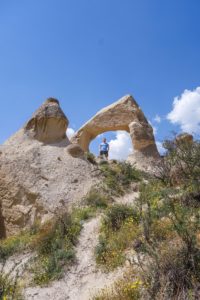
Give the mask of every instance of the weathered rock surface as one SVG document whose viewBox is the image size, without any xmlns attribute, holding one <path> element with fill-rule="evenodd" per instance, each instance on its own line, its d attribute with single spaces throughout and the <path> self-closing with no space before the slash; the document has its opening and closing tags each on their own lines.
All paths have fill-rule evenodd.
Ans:
<svg viewBox="0 0 200 300">
<path fill-rule="evenodd" d="M 108 106 L 101 110 L 91 119 L 78 130 L 71 140 L 71 142 L 75 144 L 79 144 L 84 151 L 88 151 L 90 142 L 98 135 L 104 132 L 108 131 L 125 130 L 130 134 L 132 141 L 134 151 L 133 155 L 129 157 L 129 161 L 135 163 L 140 167 L 144 168 L 152 161 L 160 157 L 156 146 L 152 126 L 148 122 L 142 111 L 132 96 L 128 95 L 120 99 L 116 102 L 109 106 Z"/>
<path fill-rule="evenodd" d="M 73 157 L 80 157 L 80 158 L 84 156 L 84 152 L 82 148 L 77 144 L 69 144 L 71 145 L 67 146 L 67 152 Z"/>
<path fill-rule="evenodd" d="M 85 160 L 81 158 L 74 158 L 65 150 L 70 143 L 65 133 L 68 121 L 62 112 L 57 101 L 47 100 L 34 115 L 24 128 L 20 130 L 7 141 L 4 145 L 0 146 L 0 237 L 15 233 L 33 224 L 36 219 L 40 219 L 43 222 L 59 210 L 70 206 L 77 202 L 87 193 L 94 181 L 92 173 L 94 167 Z"/>
<path fill-rule="evenodd" d="M 38 110 L 34 113 L 32 117 L 24 127 L 25 132 L 28 136 L 38 140 L 45 143 L 53 143 L 58 142 L 66 138 L 66 130 L 69 122 L 67 118 L 61 109 L 58 100 L 53 98 L 48 98 Z"/>
<path fill-rule="evenodd" d="M 40 219 L 43 222 L 59 209 L 63 207 L 68 207 L 82 198 L 92 185 L 95 179 L 92 174 L 94 167 L 84 159 L 84 151 L 87 151 L 91 140 L 103 132 L 117 130 L 124 130 L 130 133 L 134 150 L 134 154 L 128 159 L 144 169 L 153 163 L 152 161 L 159 158 L 155 142 L 152 128 L 145 117 L 142 111 L 132 96 L 125 96 L 113 104 L 101 110 L 78 131 L 72 139 L 71 145 L 66 135 L 66 131 L 68 124 L 68 120 L 59 105 L 59 101 L 53 98 L 47 99 L 23 128 L 10 138 L 4 145 L 0 147 L 0 200 L 0 237 L 12 234 L 24 228 L 33 224 L 36 219 Z"/>
</svg>

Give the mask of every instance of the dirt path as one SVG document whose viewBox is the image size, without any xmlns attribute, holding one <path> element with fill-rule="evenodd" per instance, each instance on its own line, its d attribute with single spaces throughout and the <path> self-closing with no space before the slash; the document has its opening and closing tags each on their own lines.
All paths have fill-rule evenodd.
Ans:
<svg viewBox="0 0 200 300">
<path fill-rule="evenodd" d="M 84 223 L 79 239 L 79 242 L 76 248 L 76 254 L 77 262 L 65 272 L 64 278 L 51 284 L 47 287 L 43 288 L 37 287 L 27 288 L 25 292 L 25 299 L 28 300 L 90 300 L 100 290 L 109 286 L 122 276 L 125 268 L 119 268 L 113 272 L 107 273 L 102 272 L 96 267 L 94 253 L 95 248 L 98 242 L 100 222 L 102 216 L 98 216 Z M 138 197 L 138 192 L 130 190 L 130 192 L 121 197 L 116 199 L 116 203 L 119 203 L 133 205 L 135 197 Z"/>
<path fill-rule="evenodd" d="M 94 253 L 94 249 L 98 242 L 99 231 L 100 221 L 101 216 L 98 216 L 85 223 L 82 230 L 76 250 L 77 263 L 70 268 L 62 280 L 55 282 L 50 286 L 43 288 L 36 287 L 27 289 L 25 295 L 25 299 L 30 300 L 72 300 L 88 300 L 100 290 L 111 284 L 118 278 L 123 275 L 123 270 L 124 269 L 120 268 L 114 272 L 108 273 L 104 273 L 97 269 L 95 264 Z"/>
</svg>

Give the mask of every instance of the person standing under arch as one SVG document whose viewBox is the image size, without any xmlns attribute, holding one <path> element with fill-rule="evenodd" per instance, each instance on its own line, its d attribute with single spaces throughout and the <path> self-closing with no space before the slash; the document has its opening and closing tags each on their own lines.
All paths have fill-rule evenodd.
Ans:
<svg viewBox="0 0 200 300">
<path fill-rule="evenodd" d="M 102 158 L 105 157 L 108 161 L 109 148 L 109 144 L 107 142 L 106 138 L 103 138 L 102 142 L 99 146 L 99 151 L 101 159 Z"/>
</svg>

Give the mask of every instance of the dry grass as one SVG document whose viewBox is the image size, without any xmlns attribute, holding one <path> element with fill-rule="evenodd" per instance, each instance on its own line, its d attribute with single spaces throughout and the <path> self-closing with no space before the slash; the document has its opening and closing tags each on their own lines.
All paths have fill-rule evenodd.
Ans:
<svg viewBox="0 0 200 300">
<path fill-rule="evenodd" d="M 102 222 L 101 230 L 100 232 L 99 243 L 96 248 L 96 262 L 104 268 L 108 270 L 111 270 L 123 264 L 125 259 L 125 251 L 130 247 L 131 247 L 134 240 L 139 234 L 139 229 L 136 218 L 134 213 L 133 208 L 129 207 L 125 205 L 114 205 L 108 209 L 105 217 Z"/>
<path fill-rule="evenodd" d="M 124 274 L 123 278 L 117 281 L 114 285 L 109 288 L 103 290 L 96 296 L 91 300 L 137 300 L 141 299 L 141 291 L 143 287 L 143 282 L 138 278 L 133 270 L 130 270 L 130 271 L 125 274 Z"/>
<path fill-rule="evenodd" d="M 29 230 L 22 232 L 19 234 L 0 241 L 0 260 L 4 263 L 8 258 L 14 254 L 20 253 L 22 250 L 33 251 L 36 253 L 35 261 L 31 264 L 30 269 L 34 276 L 34 282 L 40 285 L 47 284 L 49 281 L 60 278 L 62 275 L 64 265 L 73 263 L 75 258 L 74 247 L 75 246 L 82 227 L 82 222 L 94 215 L 94 210 L 88 207 L 74 209 L 71 213 L 65 213 L 61 214 L 42 225 L 36 224 Z"/>
</svg>

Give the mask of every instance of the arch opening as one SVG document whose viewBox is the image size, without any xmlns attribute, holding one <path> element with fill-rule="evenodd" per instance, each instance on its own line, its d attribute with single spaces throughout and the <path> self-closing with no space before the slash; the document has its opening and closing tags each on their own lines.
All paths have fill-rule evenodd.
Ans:
<svg viewBox="0 0 200 300">
<path fill-rule="evenodd" d="M 130 135 L 127 131 L 123 130 L 118 130 L 116 131 L 108 131 L 101 133 L 103 134 L 98 135 L 90 142 L 89 147 L 89 151 L 95 155 L 95 156 L 99 156 L 99 146 L 105 137 L 109 145 L 109 159 L 124 160 L 126 160 L 129 155 L 133 153 L 133 147 Z"/>
</svg>

